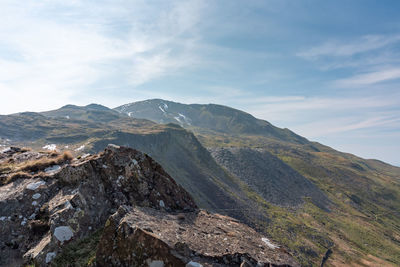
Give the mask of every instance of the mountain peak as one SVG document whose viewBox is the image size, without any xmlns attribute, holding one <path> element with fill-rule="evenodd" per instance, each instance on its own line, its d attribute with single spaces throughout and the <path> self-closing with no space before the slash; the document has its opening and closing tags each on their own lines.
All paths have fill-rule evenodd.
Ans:
<svg viewBox="0 0 400 267">
<path fill-rule="evenodd" d="M 258 119 L 250 114 L 227 106 L 216 104 L 183 104 L 160 99 L 150 99 L 131 103 L 114 108 L 119 112 L 126 114 L 131 117 L 151 120 L 157 123 L 175 123 L 187 128 L 197 127 L 207 131 L 212 131 L 224 134 L 248 134 L 266 136 L 280 140 L 303 144 L 308 142 L 308 140 L 286 129 L 281 129 L 272 125 L 267 121 Z"/>
<path fill-rule="evenodd" d="M 89 109 L 100 110 L 109 110 L 111 109 L 107 107 L 99 104 L 93 103 L 90 104 L 85 106 L 85 108 Z"/>
</svg>

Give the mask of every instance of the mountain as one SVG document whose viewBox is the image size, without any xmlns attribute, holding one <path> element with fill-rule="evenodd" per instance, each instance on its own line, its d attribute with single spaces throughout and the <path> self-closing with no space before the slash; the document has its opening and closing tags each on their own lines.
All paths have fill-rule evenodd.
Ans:
<svg viewBox="0 0 400 267">
<path fill-rule="evenodd" d="M 232 108 L 216 105 L 187 105 L 156 99 L 128 104 L 114 109 L 133 117 L 148 119 L 159 123 L 173 121 L 193 132 L 204 147 L 208 149 L 219 164 L 258 194 L 254 197 L 261 203 L 296 203 L 296 191 L 289 186 L 282 186 L 288 180 L 296 184 L 297 177 L 304 177 L 321 190 L 331 203 L 329 212 L 318 209 L 307 203 L 295 211 L 287 212 L 269 206 L 265 211 L 271 219 L 268 229 L 275 229 L 271 235 L 295 251 L 300 253 L 299 257 L 309 259 L 331 248 L 334 252 L 327 264 L 338 265 L 350 265 L 350 263 L 365 265 L 394 266 L 400 264 L 400 231 L 400 168 L 375 160 L 366 160 L 350 154 L 340 152 L 315 142 L 311 142 L 286 129 L 279 129 L 262 120 L 258 120 L 250 115 Z M 178 118 L 180 113 L 188 119 L 186 123 Z M 310 241 L 314 246 L 303 246 Z M 302 264 L 309 264 L 306 259 Z M 293 246 L 295 240 L 300 242 Z"/>
<path fill-rule="evenodd" d="M 116 111 L 134 118 L 141 118 L 151 120 L 157 123 L 175 123 L 188 128 L 196 127 L 229 134 L 241 134 L 260 135 L 280 140 L 302 144 L 309 142 L 306 139 L 294 133 L 287 129 L 281 129 L 272 125 L 266 121 L 257 119 L 249 114 L 226 106 L 211 104 L 205 105 L 195 104 L 187 105 L 159 99 L 152 99 L 128 104 L 115 108 Z"/>
<path fill-rule="evenodd" d="M 91 105 L 83 106 L 67 105 L 62 107 L 59 109 L 51 111 L 43 112 L 41 114 L 47 117 L 56 118 L 62 118 L 76 120 L 85 120 L 98 123 L 104 123 L 118 119 L 122 117 L 119 113 L 108 108 L 104 106 L 96 104 L 89 104 Z"/>
<path fill-rule="evenodd" d="M 231 216 L 255 228 L 280 244 L 291 253 L 302 266 L 319 266 L 325 255 L 325 266 L 396 266 L 400 264 L 400 178 L 400 169 L 376 160 L 366 160 L 308 140 L 286 129 L 281 129 L 241 111 L 218 105 L 187 105 L 161 100 L 149 100 L 125 105 L 112 110 L 102 106 L 92 105 L 81 107 L 68 105 L 58 110 L 40 113 L 24 113 L 0 116 L 0 141 L 4 145 L 20 145 L 41 149 L 71 150 L 76 156 L 87 157 L 87 153 L 97 153 L 110 143 L 132 147 L 140 150 L 156 159 L 174 179 L 190 193 L 198 206 Z"/>
<path fill-rule="evenodd" d="M 75 154 L 84 153 L 97 153 L 103 150 L 109 143 L 128 146 L 138 149 L 154 157 L 175 179 L 181 185 L 193 196 L 197 204 L 204 208 L 233 216 L 251 225 L 255 224 L 254 219 L 267 220 L 266 216 L 258 211 L 258 205 L 247 196 L 246 185 L 240 182 L 237 178 L 230 175 L 219 165 L 215 161 L 209 152 L 201 145 L 193 134 L 175 124 L 161 125 L 147 120 L 135 119 L 122 115 L 112 110 L 101 109 L 102 117 L 113 119 L 95 123 L 94 118 L 87 117 L 88 107 L 77 107 L 69 105 L 58 110 L 46 112 L 41 114 L 31 113 L 16 114 L 0 117 L 0 133 L 3 137 L 11 140 L 17 145 L 22 145 L 38 149 L 71 149 Z M 93 110 L 89 109 L 90 115 Z"/>
</svg>

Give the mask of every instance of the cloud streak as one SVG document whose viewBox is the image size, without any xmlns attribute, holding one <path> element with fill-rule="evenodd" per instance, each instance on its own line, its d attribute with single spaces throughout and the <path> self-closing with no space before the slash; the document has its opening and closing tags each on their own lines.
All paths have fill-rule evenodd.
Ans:
<svg viewBox="0 0 400 267">
<path fill-rule="evenodd" d="M 351 56 L 362 53 L 368 52 L 390 45 L 394 44 L 400 41 L 400 35 L 391 35 L 387 36 L 383 35 L 369 35 L 361 37 L 357 40 L 346 42 L 330 41 L 325 43 L 308 49 L 297 53 L 297 56 L 312 60 L 319 59 L 317 58 L 327 56 L 332 57 L 342 57 Z"/>
<path fill-rule="evenodd" d="M 341 87 L 345 87 L 360 86 L 370 85 L 378 83 L 383 82 L 399 79 L 400 77 L 400 68 L 389 68 L 391 69 L 387 69 L 368 73 L 356 75 L 348 78 L 337 80 L 335 82 L 336 85 Z"/>
</svg>

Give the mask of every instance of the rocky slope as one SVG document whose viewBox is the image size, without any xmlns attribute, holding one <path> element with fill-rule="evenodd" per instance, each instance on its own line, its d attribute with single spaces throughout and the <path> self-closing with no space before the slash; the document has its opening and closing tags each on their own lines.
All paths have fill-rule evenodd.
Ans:
<svg viewBox="0 0 400 267">
<path fill-rule="evenodd" d="M 210 150 L 212 155 L 219 164 L 238 177 L 247 184 L 268 202 L 278 205 L 293 207 L 304 203 L 304 198 L 309 197 L 315 205 L 324 208 L 328 206 L 329 200 L 318 187 L 278 158 L 267 151 L 258 149 L 242 148 L 216 148 Z"/>
<path fill-rule="evenodd" d="M 190 195 L 167 174 L 160 165 L 147 155 L 133 149 L 109 145 L 102 153 L 74 159 L 69 156 L 10 148 L 0 153 L 0 166 L 2 186 L 0 186 L 0 266 L 20 266 L 26 263 L 32 263 L 37 266 L 55 265 L 60 266 L 65 248 L 71 244 L 89 236 L 105 226 L 105 230 L 100 242 L 96 260 L 91 259 L 91 266 L 143 266 L 146 262 L 151 266 L 161 266 L 154 263 L 163 260 L 166 266 L 180 266 L 171 263 L 154 249 L 154 244 L 164 244 L 167 231 L 170 236 L 178 229 L 171 218 L 188 223 L 204 216 L 210 217 L 209 221 L 220 219 L 222 225 L 233 223 L 233 219 L 209 214 L 199 210 Z M 235 237 L 221 231 L 217 236 L 228 245 L 240 242 L 239 237 L 251 234 L 255 242 L 240 249 L 224 251 L 243 255 L 253 266 L 256 261 L 265 260 L 265 264 L 274 263 L 297 266 L 290 256 L 282 250 L 274 249 L 261 249 L 258 245 L 263 237 L 247 227 L 235 222 Z M 200 263 L 205 256 L 204 267 L 214 259 L 199 248 L 192 247 L 196 243 L 192 236 L 201 233 L 206 235 L 213 234 L 215 223 L 206 227 L 203 222 L 185 228 L 187 235 L 174 237 L 176 244 L 190 244 L 194 253 L 180 259 L 181 266 L 199 258 Z M 228 255 L 225 264 L 230 266 L 240 258 L 231 256 L 227 253 L 215 253 L 215 261 Z M 127 241 L 135 238 L 144 239 L 140 248 L 135 247 L 138 242 L 126 247 Z M 172 249 L 162 250 L 168 254 L 167 259 L 176 257 L 177 253 Z M 122 215 L 129 218 L 129 225 L 117 220 Z M 148 232 L 161 230 L 163 234 L 155 235 Z M 138 249 L 142 252 L 156 251 L 152 254 L 139 253 Z M 110 265 L 113 260 L 120 263 Z"/>
</svg>

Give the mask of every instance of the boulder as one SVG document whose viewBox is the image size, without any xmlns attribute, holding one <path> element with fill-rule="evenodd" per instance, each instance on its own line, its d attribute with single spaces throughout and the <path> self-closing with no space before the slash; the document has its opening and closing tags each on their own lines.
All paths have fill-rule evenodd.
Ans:
<svg viewBox="0 0 400 267">
<path fill-rule="evenodd" d="M 273 248 L 265 244 L 263 236 L 247 226 L 230 217 L 214 214 L 201 210 L 185 213 L 168 212 L 145 207 L 122 207 L 107 220 L 103 235 L 98 246 L 96 258 L 98 266 L 168 266 L 181 267 L 222 266 L 299 266 L 287 252 L 277 247 Z"/>
</svg>

